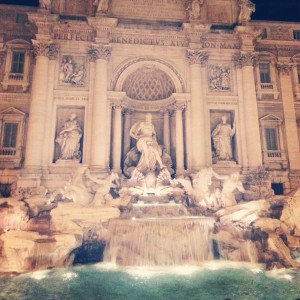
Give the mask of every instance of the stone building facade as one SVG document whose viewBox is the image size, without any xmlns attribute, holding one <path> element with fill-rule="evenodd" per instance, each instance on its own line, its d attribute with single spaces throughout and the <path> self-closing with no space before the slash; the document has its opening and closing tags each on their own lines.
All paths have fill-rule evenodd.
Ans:
<svg viewBox="0 0 300 300">
<path fill-rule="evenodd" d="M 0 5 L 0 152 L 1 184 L 16 181 L 19 186 L 35 186 L 42 184 L 51 189 L 63 186 L 72 171 L 82 164 L 87 165 L 99 177 L 112 170 L 119 173 L 123 172 L 126 156 L 136 141 L 129 136 L 133 124 L 144 120 L 147 113 L 151 113 L 158 143 L 171 158 L 175 175 L 192 174 L 209 165 L 219 173 L 240 172 L 245 176 L 262 165 L 268 170 L 274 187 L 287 193 L 299 185 L 300 173 L 300 23 L 251 21 L 250 17 L 255 8 L 251 1 L 237 0 L 184 1 L 178 0 L 110 0 L 89 1 L 83 0 L 41 0 L 39 8 L 19 6 Z M 68 140 L 70 131 L 72 143 Z"/>
</svg>

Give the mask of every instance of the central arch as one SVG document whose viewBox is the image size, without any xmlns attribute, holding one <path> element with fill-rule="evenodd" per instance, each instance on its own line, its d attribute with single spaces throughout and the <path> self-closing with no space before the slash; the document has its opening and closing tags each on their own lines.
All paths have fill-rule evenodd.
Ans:
<svg viewBox="0 0 300 300">
<path fill-rule="evenodd" d="M 154 71 L 152 74 L 152 80 L 159 79 L 156 77 L 164 78 L 170 88 L 173 83 L 174 87 L 174 93 L 185 93 L 185 84 L 183 79 L 179 73 L 176 68 L 169 63 L 160 59 L 155 58 L 151 57 L 140 57 L 135 59 L 131 59 L 125 62 L 120 66 L 118 67 L 113 76 L 111 84 L 111 91 L 124 91 L 124 86 L 129 77 L 134 76 L 133 74 L 138 71 L 143 74 L 142 69 L 144 72 L 151 71 L 155 70 L 158 74 L 154 75 Z M 155 100 L 160 100 L 159 98 Z M 172 82 L 172 84 L 169 83 Z"/>
</svg>

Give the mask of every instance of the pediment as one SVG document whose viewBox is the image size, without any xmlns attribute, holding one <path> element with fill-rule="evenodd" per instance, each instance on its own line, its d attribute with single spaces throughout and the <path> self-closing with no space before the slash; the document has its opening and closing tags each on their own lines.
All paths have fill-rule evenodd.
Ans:
<svg viewBox="0 0 300 300">
<path fill-rule="evenodd" d="M 8 107 L 10 108 L 6 108 L 6 109 L 1 111 L 0 114 L 3 115 L 15 115 L 25 117 L 26 115 L 26 113 L 22 112 L 22 111 L 14 107 Z"/>
<path fill-rule="evenodd" d="M 280 121 L 281 123 L 282 119 L 275 115 L 271 114 L 268 114 L 263 117 L 259 119 L 261 120 L 259 121 Z"/>
</svg>

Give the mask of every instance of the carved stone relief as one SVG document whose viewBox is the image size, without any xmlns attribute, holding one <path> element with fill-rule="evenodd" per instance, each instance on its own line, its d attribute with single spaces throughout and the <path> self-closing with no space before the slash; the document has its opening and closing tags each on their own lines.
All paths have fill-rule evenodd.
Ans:
<svg viewBox="0 0 300 300">
<path fill-rule="evenodd" d="M 209 65 L 209 89 L 212 91 L 230 91 L 231 89 L 231 71 L 230 67 L 213 65 Z"/>
<path fill-rule="evenodd" d="M 81 86 L 85 86 L 86 82 L 87 72 L 86 73 L 85 61 L 84 57 L 75 57 L 75 58 L 71 55 L 63 55 L 61 60 L 59 76 L 59 83 L 65 85 L 83 87 Z"/>
</svg>

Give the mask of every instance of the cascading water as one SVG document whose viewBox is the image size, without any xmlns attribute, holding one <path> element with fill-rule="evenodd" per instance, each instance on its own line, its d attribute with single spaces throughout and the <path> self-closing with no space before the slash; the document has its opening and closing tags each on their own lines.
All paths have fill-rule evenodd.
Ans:
<svg viewBox="0 0 300 300">
<path fill-rule="evenodd" d="M 212 234 L 214 225 L 214 219 L 210 218 L 191 218 L 160 218 L 127 220 L 110 220 L 109 227 L 110 234 L 104 254 L 104 262 L 112 262 L 124 266 L 158 265 L 162 266 L 179 265 L 196 265 L 204 261 L 213 260 Z"/>
</svg>

